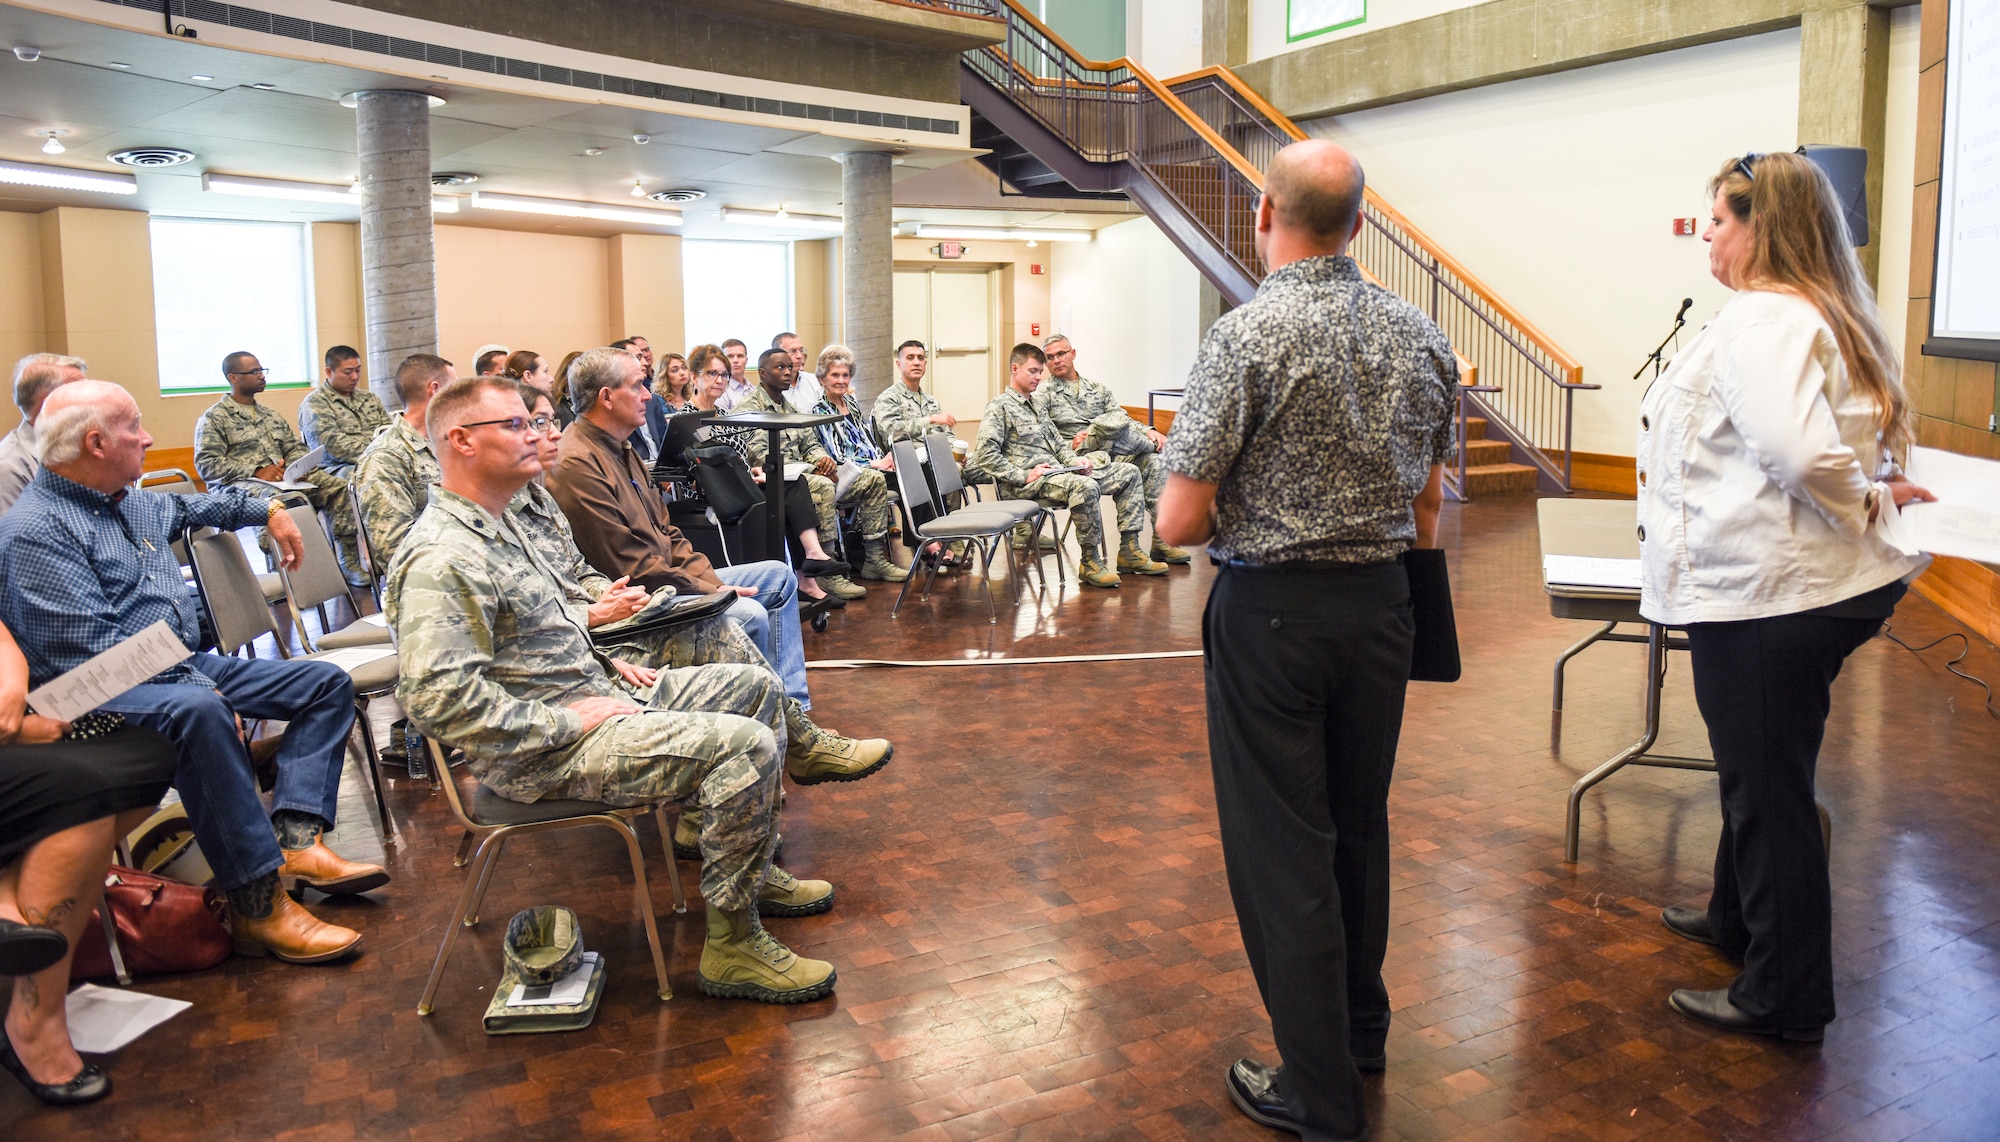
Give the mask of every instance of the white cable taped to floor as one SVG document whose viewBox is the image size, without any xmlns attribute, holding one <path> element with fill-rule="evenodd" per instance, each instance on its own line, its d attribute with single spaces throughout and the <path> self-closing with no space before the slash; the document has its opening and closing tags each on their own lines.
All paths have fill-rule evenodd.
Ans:
<svg viewBox="0 0 2000 1142">
<path fill-rule="evenodd" d="M 1199 650 L 1181 650 L 1131 653 L 1014 658 L 1010 657 L 967 659 L 917 660 L 859 659 L 811 660 L 804 663 L 808 669 L 846 669 L 876 667 L 972 667 L 1111 662 L 1187 658 L 1200 658 L 1203 652 Z"/>
</svg>

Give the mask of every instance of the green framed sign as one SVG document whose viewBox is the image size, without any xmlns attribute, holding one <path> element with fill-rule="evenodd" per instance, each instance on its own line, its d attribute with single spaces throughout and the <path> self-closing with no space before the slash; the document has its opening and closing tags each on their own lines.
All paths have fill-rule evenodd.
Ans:
<svg viewBox="0 0 2000 1142">
<path fill-rule="evenodd" d="M 1367 0 L 1287 0 L 1287 42 L 1293 42 L 1331 31 L 1350 27 L 1366 22 Z"/>
</svg>

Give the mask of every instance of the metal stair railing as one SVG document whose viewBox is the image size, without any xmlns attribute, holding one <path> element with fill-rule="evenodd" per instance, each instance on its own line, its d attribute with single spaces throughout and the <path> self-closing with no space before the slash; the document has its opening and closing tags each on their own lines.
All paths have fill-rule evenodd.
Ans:
<svg viewBox="0 0 2000 1142">
<path fill-rule="evenodd" d="M 1574 394 L 1602 387 L 1582 382 L 1582 366 L 1369 189 L 1363 205 L 1364 226 L 1351 251 L 1376 281 L 1423 309 L 1446 334 L 1461 357 L 1479 363 L 1478 385 L 1469 377 L 1461 399 L 1473 405 L 1493 430 L 1508 440 L 1565 493 L 1573 487 Z M 1164 82 L 1166 87 L 1261 171 L 1281 147 L 1307 135 L 1224 68 L 1210 68 Z"/>
</svg>

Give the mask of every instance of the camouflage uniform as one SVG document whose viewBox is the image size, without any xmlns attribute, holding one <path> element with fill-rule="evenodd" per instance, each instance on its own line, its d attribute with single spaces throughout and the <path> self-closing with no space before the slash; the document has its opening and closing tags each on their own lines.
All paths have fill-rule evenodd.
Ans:
<svg viewBox="0 0 2000 1142">
<path fill-rule="evenodd" d="M 1147 514 L 1157 520 L 1157 506 L 1168 472 L 1158 451 L 1145 434 L 1145 428 L 1130 417 L 1106 385 L 1079 376 L 1074 386 L 1049 374 L 1034 394 L 1033 404 L 1067 440 L 1082 432 L 1087 433 L 1082 454 L 1098 467 L 1116 459 L 1133 465 L 1140 473 Z"/>
<path fill-rule="evenodd" d="M 212 487 L 245 486 L 261 495 L 270 490 L 253 473 L 269 464 L 288 465 L 309 451 L 280 413 L 260 404 L 243 405 L 226 395 L 204 412 L 194 428 L 195 463 L 199 476 Z M 335 535 L 346 548 L 353 544 L 356 531 L 346 482 L 321 466 L 305 473 L 301 480 L 313 487 L 305 494 L 313 506 L 329 518 Z"/>
<path fill-rule="evenodd" d="M 921 442 L 926 433 L 952 434 L 952 429 L 946 425 L 931 423 L 928 418 L 943 411 L 938 401 L 928 393 L 913 390 L 899 380 L 877 396 L 870 412 L 884 437 L 892 443 L 907 440 Z M 963 479 L 968 485 L 984 483 L 993 478 L 990 472 L 981 468 L 976 462 L 976 456 L 969 456 L 961 466 Z"/>
<path fill-rule="evenodd" d="M 355 486 L 378 568 L 388 566 L 428 501 L 429 491 L 440 480 L 440 471 L 427 436 L 410 425 L 406 417 L 397 416 L 379 433 L 364 452 L 355 472 Z"/>
<path fill-rule="evenodd" d="M 389 415 L 377 396 L 359 387 L 352 395 L 343 395 L 322 380 L 305 398 L 299 413 L 300 434 L 308 448 L 324 447 L 327 454 L 322 466 L 344 480 L 352 477 L 355 466 L 377 432 L 388 423 Z"/>
<path fill-rule="evenodd" d="M 702 811 L 702 892 L 713 907 L 731 912 L 754 906 L 770 863 L 786 737 L 782 683 L 763 666 L 724 665 L 665 671 L 646 693 L 624 684 L 590 642 L 583 608 L 567 599 L 559 574 L 507 523 L 457 494 L 437 488 L 388 572 L 387 609 L 403 663 L 396 696 L 410 718 L 427 735 L 464 751 L 475 775 L 491 790 L 512 800 L 581 799 L 627 806 L 667 802 L 690 803 Z M 642 713 L 611 718 L 586 733 L 568 704 L 590 697 L 614 698 L 645 707 Z"/>
<path fill-rule="evenodd" d="M 972 458 L 983 468 L 993 473 L 999 496 L 1028 498 L 1069 508 L 1081 551 L 1086 559 L 1102 559 L 1107 550 L 1102 542 L 1100 495 L 1113 495 L 1119 532 L 1129 538 L 1144 529 L 1145 509 L 1138 471 L 1129 464 L 1114 462 L 1087 475 L 1076 473 L 1049 474 L 1030 483 L 1027 472 L 1040 465 L 1073 466 L 1080 460 L 1068 441 L 1032 403 L 1010 387 L 992 400 L 984 411 Z"/>
</svg>

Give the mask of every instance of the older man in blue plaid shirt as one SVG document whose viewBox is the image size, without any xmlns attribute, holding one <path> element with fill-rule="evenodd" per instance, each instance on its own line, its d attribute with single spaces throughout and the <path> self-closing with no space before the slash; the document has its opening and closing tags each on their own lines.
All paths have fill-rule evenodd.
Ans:
<svg viewBox="0 0 2000 1142">
<path fill-rule="evenodd" d="M 179 755 L 175 778 L 201 849 L 229 900 L 237 950 L 309 964 L 341 958 L 360 941 L 358 932 L 318 921 L 280 889 L 288 880 L 334 893 L 366 891 L 389 879 L 381 867 L 347 862 L 327 849 L 321 834 L 332 826 L 354 701 L 353 683 L 340 667 L 321 662 L 254 660 L 198 653 L 101 707 L 170 737 Z M 232 528 L 267 523 L 289 566 L 297 565 L 300 535 L 289 516 L 264 499 L 233 488 L 189 497 L 132 490 L 151 442 L 131 395 L 115 384 L 79 380 L 51 395 L 38 425 L 43 470 L 0 524 L 0 617 L 15 634 L 30 667 L 32 685 L 41 685 L 158 621 L 165 621 L 190 648 L 199 642 L 197 621 L 171 543 L 189 526 Z M 267 820 L 237 724 L 237 715 L 288 721 L 277 762 L 274 812 Z"/>
</svg>

